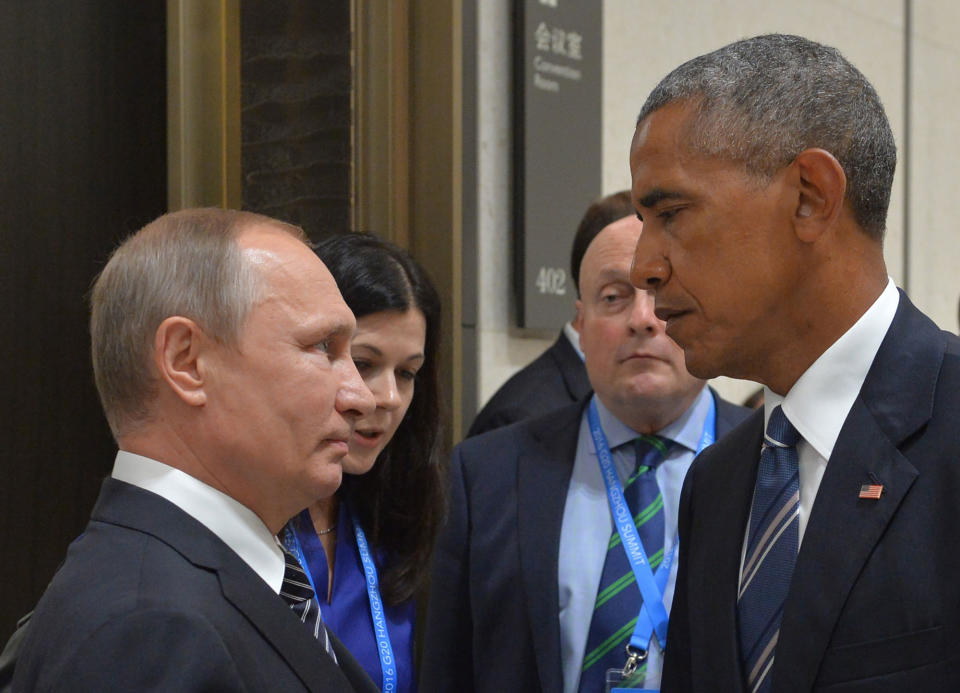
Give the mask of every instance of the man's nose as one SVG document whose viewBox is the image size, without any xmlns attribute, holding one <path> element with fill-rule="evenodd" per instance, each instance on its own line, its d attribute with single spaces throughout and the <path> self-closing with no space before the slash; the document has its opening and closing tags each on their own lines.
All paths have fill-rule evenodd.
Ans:
<svg viewBox="0 0 960 693">
<path fill-rule="evenodd" d="M 656 317 L 655 312 L 655 303 L 653 295 L 649 291 L 643 290 L 637 290 L 630 316 L 630 325 L 633 330 L 638 332 L 643 331 L 652 333 L 665 328 L 665 324 Z"/>
<path fill-rule="evenodd" d="M 351 414 L 355 416 L 365 416 L 371 414 L 376 409 L 376 400 L 373 394 L 361 377 L 352 359 L 348 357 L 344 359 L 343 368 L 343 379 L 337 395 L 337 409 L 344 414 Z"/>
<path fill-rule="evenodd" d="M 661 285 L 669 280 L 671 272 L 670 264 L 656 242 L 655 233 L 644 228 L 639 237 L 635 248 L 630 275 L 632 284 L 639 289 L 649 291 L 656 291 Z"/>
</svg>

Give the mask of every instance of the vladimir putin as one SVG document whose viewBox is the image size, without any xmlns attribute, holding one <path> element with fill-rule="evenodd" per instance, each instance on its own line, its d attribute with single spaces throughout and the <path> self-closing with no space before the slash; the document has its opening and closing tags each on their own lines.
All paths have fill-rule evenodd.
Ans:
<svg viewBox="0 0 960 693">
<path fill-rule="evenodd" d="M 241 691 L 376 691 L 348 652 L 326 632 L 315 598 L 296 585 L 298 565 L 282 552 L 275 535 L 289 518 L 318 498 L 332 494 L 340 483 L 340 466 L 355 419 L 373 408 L 373 400 L 353 365 L 348 347 L 356 324 L 328 271 L 306 244 L 301 229 L 252 213 L 210 209 L 183 211 L 160 217 L 118 247 L 93 287 L 91 329 L 94 374 L 105 413 L 120 450 L 84 533 L 73 545 L 30 622 L 15 672 L 14 689 L 25 691 Z"/>
</svg>

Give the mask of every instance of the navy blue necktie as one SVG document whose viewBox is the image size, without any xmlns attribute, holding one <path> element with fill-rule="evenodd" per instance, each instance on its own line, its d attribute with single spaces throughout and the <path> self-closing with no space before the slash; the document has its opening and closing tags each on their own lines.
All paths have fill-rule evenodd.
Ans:
<svg viewBox="0 0 960 693">
<path fill-rule="evenodd" d="M 321 610 L 307 576 L 295 555 L 281 545 L 284 554 L 285 564 L 285 571 L 280 591 L 280 595 L 305 625 L 309 627 L 314 636 L 322 645 L 327 653 L 336 661 L 336 656 L 333 650 L 329 635 L 322 620 Z"/>
<path fill-rule="evenodd" d="M 759 465 L 751 513 L 749 531 L 738 595 L 738 624 L 740 651 L 747 687 L 749 693 L 770 691 L 771 673 L 785 603 L 795 565 L 799 542 L 799 477 L 796 445 L 800 437 L 778 405 L 770 415 Z"/>
<path fill-rule="evenodd" d="M 622 544 L 618 531 L 614 527 L 609 543 L 588 635 L 579 688 L 580 693 L 603 693 L 605 673 L 610 668 L 622 668 L 626 660 L 625 646 L 629 643 L 643 601 L 630 563 Z M 669 448 L 670 441 L 656 436 L 641 436 L 634 441 L 637 466 L 624 487 L 624 497 L 631 512 L 651 568 L 654 572 L 663 560 L 665 527 L 664 523 L 663 502 L 655 475 L 656 466 L 663 460 Z M 634 678 L 641 678 L 645 673 L 645 666 L 637 670 Z"/>
</svg>

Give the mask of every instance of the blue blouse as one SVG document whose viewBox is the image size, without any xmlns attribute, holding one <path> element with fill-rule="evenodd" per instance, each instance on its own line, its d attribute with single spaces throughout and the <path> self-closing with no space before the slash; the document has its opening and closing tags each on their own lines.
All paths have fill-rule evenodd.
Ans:
<svg viewBox="0 0 960 693">
<path fill-rule="evenodd" d="M 323 546 L 315 531 L 308 510 L 304 510 L 291 525 L 301 546 L 321 607 L 324 623 L 343 643 L 379 688 L 382 684 L 382 673 L 363 567 L 357 546 L 352 516 L 345 502 L 340 502 L 337 539 L 335 547 L 333 588 L 329 604 L 325 601 L 329 580 L 326 556 Z M 412 599 L 398 605 L 383 605 L 397 670 L 398 693 L 416 693 L 416 683 L 413 668 L 413 638 L 415 607 Z M 379 572 L 382 565 L 382 556 L 377 552 L 374 557 Z"/>
</svg>

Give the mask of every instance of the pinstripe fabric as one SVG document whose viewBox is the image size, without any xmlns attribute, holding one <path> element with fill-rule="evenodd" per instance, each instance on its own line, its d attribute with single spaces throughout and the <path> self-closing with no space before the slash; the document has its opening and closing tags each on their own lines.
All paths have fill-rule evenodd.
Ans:
<svg viewBox="0 0 960 693">
<path fill-rule="evenodd" d="M 615 527 L 608 548 L 588 635 L 579 688 L 580 693 L 601 693 L 604 689 L 604 676 L 607 669 L 623 667 L 626 659 L 625 646 L 629 641 L 643 601 L 633 572 Z M 655 474 L 655 468 L 663 459 L 671 442 L 655 436 L 642 436 L 633 441 L 636 452 L 637 466 L 634 473 L 624 486 L 624 496 L 631 511 L 652 570 L 656 571 L 663 559 L 664 537 L 664 521 L 663 504 Z M 641 679 L 646 667 L 637 671 L 637 677 Z"/>
<path fill-rule="evenodd" d="M 336 657 L 326 629 L 323 623 L 320 607 L 307 577 L 295 555 L 284 547 L 281 547 L 284 553 L 285 571 L 280 591 L 280 595 L 300 618 L 302 622 L 310 628 L 313 634 L 321 643 L 328 654 L 336 661 Z"/>
<path fill-rule="evenodd" d="M 747 545 L 741 576 L 738 598 L 738 631 L 741 656 L 748 692 L 765 692 L 771 689 L 771 672 L 785 603 L 798 551 L 799 478 L 796 445 L 800 436 L 778 406 L 772 411 L 768 424 L 755 487 Z"/>
</svg>

